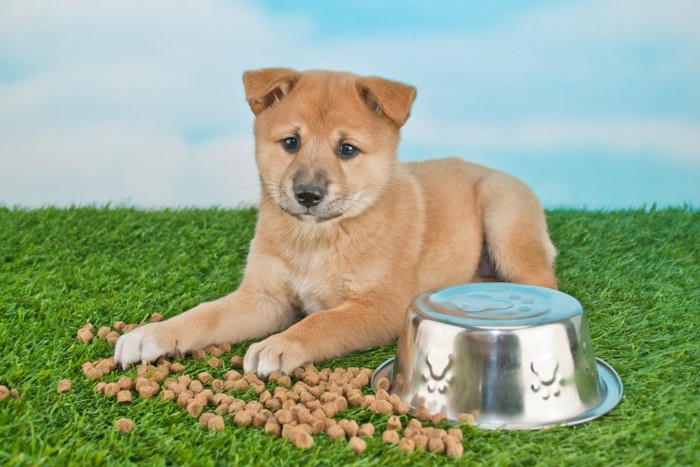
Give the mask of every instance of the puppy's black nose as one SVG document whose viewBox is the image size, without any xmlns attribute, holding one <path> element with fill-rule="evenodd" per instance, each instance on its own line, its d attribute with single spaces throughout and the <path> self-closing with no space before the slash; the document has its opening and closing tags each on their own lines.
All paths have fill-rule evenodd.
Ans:
<svg viewBox="0 0 700 467">
<path fill-rule="evenodd" d="M 299 185 L 294 188 L 295 197 L 298 203 L 308 208 L 315 206 L 321 203 L 325 195 L 324 190 L 320 187 L 312 185 Z"/>
</svg>

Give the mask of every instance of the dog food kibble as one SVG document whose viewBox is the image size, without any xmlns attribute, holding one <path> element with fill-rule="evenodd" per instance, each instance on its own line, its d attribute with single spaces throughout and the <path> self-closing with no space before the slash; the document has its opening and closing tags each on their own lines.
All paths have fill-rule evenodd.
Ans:
<svg viewBox="0 0 700 467">
<path fill-rule="evenodd" d="M 89 331 L 91 330 L 84 328 L 82 328 L 78 330 L 77 335 L 77 339 L 82 342 L 87 343 L 92 341 L 94 337 L 92 331 Z"/>
<path fill-rule="evenodd" d="M 66 379 L 63 379 L 58 382 L 57 388 L 57 392 L 60 394 L 70 391 L 72 386 L 70 380 Z"/>
<path fill-rule="evenodd" d="M 450 443 L 446 445 L 446 453 L 448 457 L 461 458 L 464 452 L 464 446 L 459 442 L 453 442 L 455 443 Z"/>
<path fill-rule="evenodd" d="M 394 444 L 398 443 L 400 438 L 399 433 L 395 430 L 388 429 L 382 433 L 382 442 L 386 444 Z"/>
<path fill-rule="evenodd" d="M 215 414 L 210 412 L 205 412 L 200 415 L 199 420 L 200 426 L 205 429 L 207 429 L 208 428 L 209 420 L 215 416 Z"/>
<path fill-rule="evenodd" d="M 371 423 L 365 423 L 360 426 L 358 431 L 357 436 L 362 437 L 373 437 L 375 432 L 375 428 L 373 424 Z"/>
<path fill-rule="evenodd" d="M 474 426 L 475 422 L 475 419 L 472 413 L 463 413 L 458 416 L 458 419 L 459 423 L 468 426 Z"/>
<path fill-rule="evenodd" d="M 429 438 L 428 441 L 427 448 L 429 452 L 434 453 L 443 453 L 445 450 L 445 443 L 439 438 Z"/>
<path fill-rule="evenodd" d="M 117 420 L 115 426 L 117 430 L 123 433 L 127 433 L 131 431 L 135 427 L 134 423 L 130 420 L 125 418 L 120 418 L 122 419 Z"/>
<path fill-rule="evenodd" d="M 163 321 L 164 318 L 162 314 L 156 312 L 151 315 L 150 320 L 152 322 L 158 322 Z"/>
<path fill-rule="evenodd" d="M 224 430 L 223 429 L 225 425 L 224 418 L 220 415 L 214 415 L 208 422 L 208 426 L 207 428 L 211 431 L 220 432 L 218 431 Z"/>
<path fill-rule="evenodd" d="M 414 415 L 418 420 L 425 421 L 431 421 L 432 419 L 432 415 L 428 409 L 424 406 L 420 405 L 415 408 Z"/>
<path fill-rule="evenodd" d="M 344 432 L 343 428 L 336 424 L 329 426 L 326 430 L 326 434 L 332 439 L 336 440 L 344 439 L 346 435 L 345 430 Z"/>
<path fill-rule="evenodd" d="M 197 377 L 197 378 L 201 383 L 205 384 L 209 384 L 212 380 L 213 378 L 211 374 L 207 372 L 200 372 Z"/>
<path fill-rule="evenodd" d="M 0 385 L 0 400 L 4 400 L 5 399 L 10 395 L 10 391 L 6 386 L 2 385 Z"/>
<path fill-rule="evenodd" d="M 375 424 L 346 419 L 335 420 L 338 414 L 350 408 L 377 414 L 387 423 L 381 437 L 383 443 L 397 445 L 402 452 L 411 452 L 418 448 L 460 459 L 463 453 L 461 428 L 440 429 L 424 427 L 422 421 L 438 425 L 447 418 L 443 413 L 433 414 L 424 406 L 416 406 L 414 418 L 407 416 L 408 422 L 402 422 L 400 416 L 409 414 L 410 406 L 394 394 L 389 394 L 390 380 L 384 377 L 377 381 L 375 394 L 363 395 L 363 388 L 369 386 L 373 371 L 367 368 L 319 369 L 309 362 L 286 375 L 278 371 L 270 373 L 266 383 L 251 371 L 242 374 L 243 356 L 230 357 L 231 367 L 240 369 L 220 373 L 223 364 L 219 357 L 231 351 L 231 343 L 220 343 L 192 351 L 192 359 L 206 359 L 212 370 L 199 372 L 196 377 L 185 374 L 186 368 L 181 362 L 171 363 L 162 357 L 156 364 L 142 364 L 137 367 L 137 378 L 122 376 L 115 382 L 99 382 L 95 387 L 97 392 L 116 399 L 118 404 L 127 404 L 133 401 L 133 389 L 142 399 L 157 396 L 166 401 L 172 401 L 196 418 L 203 429 L 218 432 L 225 428 L 225 417 L 229 417 L 236 426 L 262 429 L 267 434 L 283 438 L 300 449 L 308 449 L 314 446 L 314 436 L 324 433 L 333 440 L 348 440 L 348 447 L 360 456 L 366 449 L 366 438 L 375 436 Z M 115 370 L 113 357 L 83 364 L 82 369 L 87 379 L 98 380 Z M 97 335 L 114 345 L 121 334 L 139 326 L 116 321 L 113 330 L 105 326 L 100 327 Z M 133 422 L 121 418 L 115 425 L 119 431 L 128 432 L 134 428 Z M 474 425 L 473 414 L 462 414 L 459 419 L 461 424 Z M 70 390 L 70 382 L 63 379 L 56 389 L 60 393 Z M 0 385 L 0 400 L 17 393 Z M 78 332 L 86 337 L 94 331 L 85 326 Z M 155 314 L 151 321 L 157 321 L 163 317 Z M 232 391 L 241 393 L 237 399 Z M 204 410 L 214 406 L 213 412 Z"/>
<path fill-rule="evenodd" d="M 390 402 L 386 400 L 374 400 L 369 407 L 371 411 L 380 414 L 384 415 L 388 414 L 392 412 L 393 408 Z"/>
<path fill-rule="evenodd" d="M 431 418 L 431 422 L 433 425 L 437 425 L 442 422 L 447 420 L 447 415 L 441 412 L 436 414 Z"/>
<path fill-rule="evenodd" d="M 386 391 L 390 390 L 391 384 L 387 377 L 383 377 L 378 379 L 377 384 L 376 383 L 377 388 Z"/>
<path fill-rule="evenodd" d="M 389 418 L 389 419 L 387 423 L 387 429 L 394 430 L 401 430 L 402 428 L 402 424 L 398 416 L 394 415 Z"/>
<path fill-rule="evenodd" d="M 350 438 L 348 445 L 357 455 L 360 455 L 365 451 L 366 447 L 366 442 L 362 439 L 358 437 L 355 436 Z"/>
<path fill-rule="evenodd" d="M 109 332 L 105 338 L 105 339 L 111 346 L 115 346 L 118 339 L 119 339 L 120 335 L 119 333 L 115 331 L 110 331 L 112 332 Z"/>
<path fill-rule="evenodd" d="M 126 376 L 123 376 L 118 379 L 117 383 L 119 387 L 123 390 L 130 390 L 132 387 L 132 379 Z"/>
<path fill-rule="evenodd" d="M 404 452 L 412 452 L 414 451 L 416 446 L 414 441 L 412 439 L 406 438 L 402 438 L 399 442 L 399 449 Z"/>
<path fill-rule="evenodd" d="M 116 395 L 116 399 L 118 404 L 128 404 L 132 402 L 132 395 L 131 391 L 127 390 L 120 390 Z"/>
</svg>

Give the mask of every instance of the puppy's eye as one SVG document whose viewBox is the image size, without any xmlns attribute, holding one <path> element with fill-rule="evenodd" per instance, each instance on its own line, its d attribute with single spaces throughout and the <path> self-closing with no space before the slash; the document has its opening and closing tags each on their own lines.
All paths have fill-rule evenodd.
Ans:
<svg viewBox="0 0 700 467">
<path fill-rule="evenodd" d="M 341 159 L 346 160 L 351 159 L 357 156 L 360 151 L 355 147 L 347 143 L 344 143 L 339 146 L 337 150 L 337 154 Z"/>
<path fill-rule="evenodd" d="M 298 151 L 300 145 L 299 143 L 299 139 L 296 137 L 290 137 L 283 139 L 281 143 L 285 151 L 289 152 L 290 153 L 294 153 Z"/>
</svg>

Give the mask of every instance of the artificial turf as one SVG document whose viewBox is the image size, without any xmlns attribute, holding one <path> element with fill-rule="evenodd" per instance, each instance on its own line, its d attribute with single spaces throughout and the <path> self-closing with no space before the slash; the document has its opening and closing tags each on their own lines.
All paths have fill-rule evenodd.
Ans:
<svg viewBox="0 0 700 467">
<path fill-rule="evenodd" d="M 109 326 L 115 321 L 142 322 L 155 310 L 168 317 L 233 290 L 240 280 L 256 217 L 256 209 L 151 211 L 122 208 L 14 209 L 0 207 L 0 384 L 19 389 L 20 398 L 0 400 L 0 463 L 5 465 L 48 464 L 144 464 L 377 465 L 449 464 L 457 462 L 423 451 L 406 454 L 374 437 L 359 458 L 346 445 L 319 434 L 312 449 L 303 452 L 282 439 L 271 438 L 258 429 L 236 427 L 230 422 L 220 434 L 203 431 L 194 419 L 171 402 L 140 399 L 122 407 L 98 394 L 81 372 L 82 362 L 110 356 L 113 349 L 101 341 L 83 345 L 76 340 L 76 331 L 86 322 Z M 605 417 L 584 425 L 531 432 L 464 430 L 464 463 L 492 465 L 527 464 L 647 465 L 700 464 L 699 332 L 700 212 L 694 208 L 644 209 L 612 211 L 548 210 L 549 229 L 559 252 L 557 266 L 560 289 L 578 298 L 586 311 L 596 354 L 614 367 L 624 381 L 625 393 L 621 404 Z M 369 350 L 318 365 L 324 367 L 374 367 L 393 355 L 396 346 Z M 361 422 L 372 421 L 380 430 L 388 418 L 354 408 L 342 415 Z M 114 422 L 122 416 L 136 421 L 136 429 L 127 435 L 115 431 Z M 71 393 L 57 395 L 56 383 L 65 377 L 74 382 Z M 195 374 L 207 364 L 187 360 L 188 373 Z M 234 346 L 232 354 L 243 354 L 249 342 Z M 105 381 L 117 380 L 119 372 L 105 376 Z"/>
</svg>

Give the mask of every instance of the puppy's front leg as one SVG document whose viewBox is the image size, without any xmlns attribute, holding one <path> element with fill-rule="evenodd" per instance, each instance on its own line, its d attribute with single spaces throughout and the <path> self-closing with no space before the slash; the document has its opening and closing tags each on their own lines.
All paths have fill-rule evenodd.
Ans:
<svg viewBox="0 0 700 467">
<path fill-rule="evenodd" d="M 254 371 L 263 377 L 278 369 L 288 374 L 303 363 L 329 359 L 373 346 L 385 345 L 398 336 L 406 304 L 368 303 L 347 302 L 338 307 L 314 313 L 282 332 L 250 346 L 244 360 L 245 371 Z"/>
<path fill-rule="evenodd" d="M 287 327 L 293 322 L 295 316 L 288 300 L 289 295 L 281 274 L 274 274 L 275 268 L 270 264 L 258 264 L 249 265 L 241 287 L 231 294 L 214 301 L 203 303 L 186 312 L 160 323 L 150 323 L 122 336 L 118 341 L 115 351 L 115 363 L 127 368 L 131 363 L 152 361 L 163 355 L 173 355 L 179 352 L 187 352 L 211 344 L 222 342 L 237 342 L 248 339 L 257 338 Z"/>
</svg>

